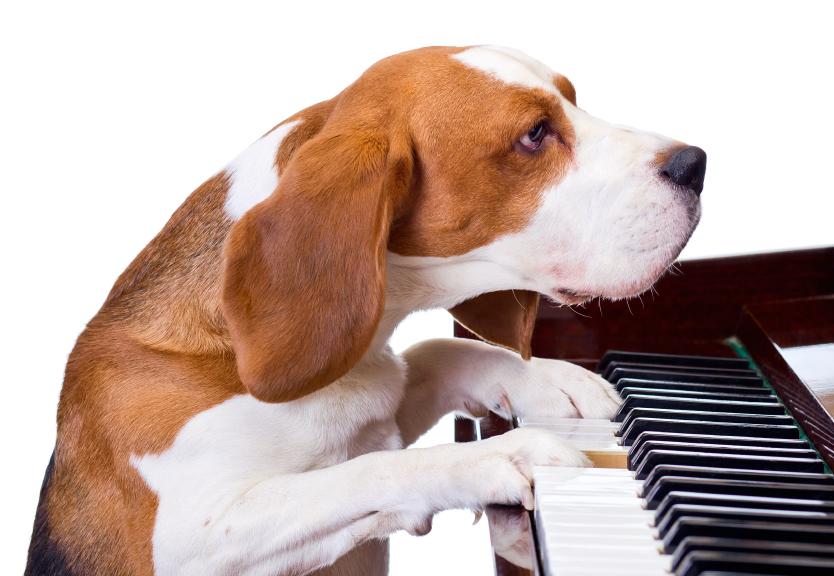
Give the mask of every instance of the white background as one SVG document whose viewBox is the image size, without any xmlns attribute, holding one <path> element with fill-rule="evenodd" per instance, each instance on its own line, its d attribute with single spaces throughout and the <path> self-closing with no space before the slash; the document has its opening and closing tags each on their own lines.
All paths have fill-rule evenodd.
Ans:
<svg viewBox="0 0 834 576">
<path fill-rule="evenodd" d="M 278 121 L 301 108 L 334 95 L 380 57 L 422 45 L 494 43 L 521 48 L 574 80 L 582 108 L 606 119 L 664 133 L 705 148 L 709 155 L 702 223 L 683 255 L 688 258 L 834 243 L 831 220 L 833 115 L 831 5 L 823 2 L 485 2 L 467 3 L 418 1 L 372 5 L 354 0 L 327 5 L 319 2 L 226 3 L 5 2 L 0 10 L 0 126 L 2 270 L 2 399 L 0 403 L 0 574 L 21 574 L 42 474 L 54 442 L 54 417 L 64 363 L 78 333 L 95 312 L 118 274 L 161 226 L 190 191 Z M 483 523 L 470 529 L 470 513 L 443 514 L 425 539 L 397 535 L 392 573 L 477 574 L 490 569 Z M 451 322 L 444 312 L 410 319 L 395 337 L 397 348 L 430 335 L 451 333 Z M 449 425 L 432 431 L 428 444 L 452 440 Z M 465 535 L 449 536 L 452 527 Z"/>
</svg>

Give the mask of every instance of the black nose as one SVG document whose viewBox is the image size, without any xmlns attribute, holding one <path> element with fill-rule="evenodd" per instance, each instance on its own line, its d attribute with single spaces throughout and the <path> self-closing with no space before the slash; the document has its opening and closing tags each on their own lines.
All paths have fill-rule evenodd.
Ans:
<svg viewBox="0 0 834 576">
<path fill-rule="evenodd" d="M 661 174 L 676 184 L 689 189 L 699 195 L 702 191 L 706 166 L 706 153 L 700 148 L 693 146 L 689 146 L 678 151 L 668 159 L 661 169 Z"/>
</svg>

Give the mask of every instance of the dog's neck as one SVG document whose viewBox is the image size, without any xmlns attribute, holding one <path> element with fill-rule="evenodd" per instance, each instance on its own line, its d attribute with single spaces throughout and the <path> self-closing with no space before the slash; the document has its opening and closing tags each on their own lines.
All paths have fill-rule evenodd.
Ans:
<svg viewBox="0 0 834 576">
<path fill-rule="evenodd" d="M 117 326 L 136 340 L 154 349 L 191 354 L 227 354 L 231 347 L 221 308 L 222 251 L 224 242 L 232 223 L 223 209 L 229 180 L 222 171 L 196 189 L 174 213 L 161 231 L 140 253 L 117 280 L 94 322 Z"/>
<path fill-rule="evenodd" d="M 438 308 L 449 309 L 466 300 L 488 292 L 518 288 L 521 281 L 515 272 L 492 263 L 488 258 L 488 249 L 479 249 L 466 255 L 442 258 L 402 256 L 389 252 L 387 256 L 385 310 L 370 350 L 370 354 L 384 349 L 392 333 L 403 319 L 413 312 Z"/>
<path fill-rule="evenodd" d="M 425 257 L 401 256 L 389 252 L 387 260 L 386 309 L 411 311 L 435 308 L 450 308 L 466 300 L 488 292 L 525 288 L 525 281 L 517 272 L 494 263 L 490 256 L 491 247 L 487 246 L 460 256 L 444 257 Z"/>
</svg>

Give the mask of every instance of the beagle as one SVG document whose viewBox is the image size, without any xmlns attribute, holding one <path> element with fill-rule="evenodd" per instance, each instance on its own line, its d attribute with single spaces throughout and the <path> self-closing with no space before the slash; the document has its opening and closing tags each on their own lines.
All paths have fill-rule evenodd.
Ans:
<svg viewBox="0 0 834 576">
<path fill-rule="evenodd" d="M 483 509 L 489 503 L 533 505 L 530 478 L 533 465 L 583 465 L 585 457 L 544 430 L 523 429 L 481 442 L 402 451 L 447 412 L 461 411 L 477 417 L 491 410 L 529 416 L 609 418 L 618 399 L 598 376 L 566 362 L 531 357 L 530 338 L 540 295 L 569 305 L 595 298 L 629 298 L 649 288 L 677 256 L 699 220 L 705 157 L 701 150 L 656 135 L 604 123 L 578 108 L 570 81 L 517 51 L 494 47 L 430 47 L 385 58 L 332 99 L 312 106 L 280 123 L 192 193 L 119 278 L 69 356 L 58 412 L 58 438 L 40 495 L 26 573 L 32 575 L 385 574 L 388 536 L 394 531 L 427 533 L 434 513 L 449 508 Z M 396 325 L 414 310 L 443 307 L 485 341 L 437 340 L 422 342 L 398 357 L 386 344 Z"/>
</svg>

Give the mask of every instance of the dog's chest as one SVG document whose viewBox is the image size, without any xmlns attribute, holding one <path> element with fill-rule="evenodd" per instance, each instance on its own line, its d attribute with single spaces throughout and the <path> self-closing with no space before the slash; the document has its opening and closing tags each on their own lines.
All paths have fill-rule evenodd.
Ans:
<svg viewBox="0 0 834 576">
<path fill-rule="evenodd" d="M 404 391 L 405 371 L 401 361 L 392 355 L 387 355 L 374 363 L 358 367 L 340 380 L 317 392 L 294 402 L 275 404 L 261 402 L 249 395 L 237 395 L 193 417 L 178 434 L 172 446 L 161 454 L 133 455 L 134 464 L 150 487 L 162 493 L 169 479 L 181 486 L 189 476 L 200 482 L 206 472 L 214 478 L 226 477 L 230 480 L 253 480 L 278 474 L 299 472 L 331 465 L 368 451 L 400 447 L 400 441 L 395 416 Z"/>
</svg>

